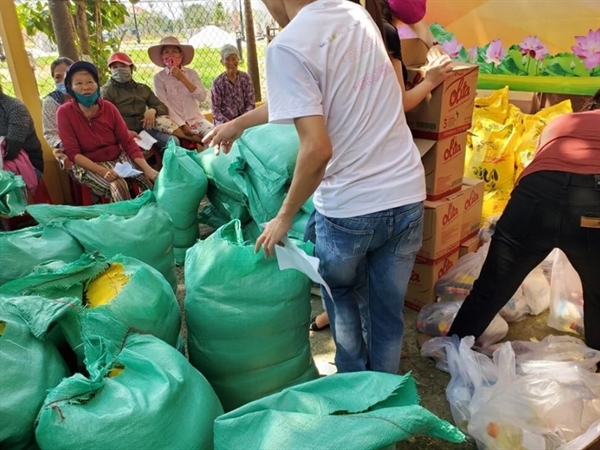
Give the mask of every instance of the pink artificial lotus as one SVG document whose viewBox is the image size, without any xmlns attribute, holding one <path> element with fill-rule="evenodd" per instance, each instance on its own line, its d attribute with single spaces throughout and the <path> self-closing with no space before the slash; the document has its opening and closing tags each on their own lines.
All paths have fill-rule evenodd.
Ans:
<svg viewBox="0 0 600 450">
<path fill-rule="evenodd" d="M 539 40 L 537 36 L 527 36 L 523 42 L 519 44 L 520 50 L 523 55 L 528 55 L 530 58 L 535 59 L 542 61 L 544 60 L 545 56 L 549 54 L 549 51 L 546 45 L 545 45 Z"/>
<path fill-rule="evenodd" d="M 506 51 L 500 40 L 501 39 L 494 39 L 490 44 L 486 52 L 486 63 L 493 63 L 496 67 L 500 65 L 502 61 L 506 54 Z"/>
<path fill-rule="evenodd" d="M 468 50 L 467 57 L 468 62 L 475 64 L 477 62 L 478 56 L 478 50 L 477 46 L 473 46 Z"/>
<path fill-rule="evenodd" d="M 457 57 L 462 49 L 463 49 L 463 45 L 459 43 L 455 37 L 454 37 L 449 41 L 447 41 L 442 44 L 442 47 L 445 53 L 453 59 Z"/>
<path fill-rule="evenodd" d="M 600 65 L 600 29 L 596 30 L 589 30 L 587 36 L 575 36 L 575 39 L 578 45 L 571 47 L 571 48 L 575 55 L 582 59 L 587 69 L 591 70 Z"/>
</svg>

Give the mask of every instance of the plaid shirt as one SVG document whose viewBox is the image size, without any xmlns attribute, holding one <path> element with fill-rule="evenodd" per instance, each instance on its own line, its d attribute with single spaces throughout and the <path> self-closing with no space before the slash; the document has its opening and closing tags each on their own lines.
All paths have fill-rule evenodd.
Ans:
<svg viewBox="0 0 600 450">
<path fill-rule="evenodd" d="M 255 108 L 255 97 L 254 88 L 250 76 L 244 72 L 238 71 L 236 83 L 232 83 L 225 72 L 215 79 L 211 90 L 212 100 L 212 110 L 214 123 L 218 125 L 234 119 Z"/>
</svg>

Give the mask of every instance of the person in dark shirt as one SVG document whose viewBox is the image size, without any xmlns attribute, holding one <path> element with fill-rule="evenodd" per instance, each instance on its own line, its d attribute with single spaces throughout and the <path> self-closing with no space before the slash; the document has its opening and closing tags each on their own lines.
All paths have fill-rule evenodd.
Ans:
<svg viewBox="0 0 600 450">
<path fill-rule="evenodd" d="M 38 175 L 42 175 L 44 168 L 44 164 L 41 144 L 36 134 L 32 117 L 25 105 L 19 100 L 5 94 L 0 86 L 0 136 L 4 136 L 6 140 L 6 154 L 3 158 L 9 161 L 16 158 L 22 149 L 26 152 L 33 167 L 38 171 Z"/>
</svg>

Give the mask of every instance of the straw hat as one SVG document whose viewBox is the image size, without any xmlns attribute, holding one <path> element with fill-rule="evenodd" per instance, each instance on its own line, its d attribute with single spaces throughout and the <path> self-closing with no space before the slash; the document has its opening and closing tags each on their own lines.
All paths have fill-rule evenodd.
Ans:
<svg viewBox="0 0 600 450">
<path fill-rule="evenodd" d="M 149 47 L 148 52 L 151 61 L 156 65 L 160 67 L 165 67 L 165 66 L 162 60 L 162 50 L 164 46 L 176 46 L 180 48 L 182 53 L 183 60 L 182 61 L 182 66 L 188 65 L 192 61 L 194 57 L 194 48 L 190 45 L 182 45 L 176 37 L 171 36 L 167 36 L 162 39 L 159 44 Z"/>
</svg>

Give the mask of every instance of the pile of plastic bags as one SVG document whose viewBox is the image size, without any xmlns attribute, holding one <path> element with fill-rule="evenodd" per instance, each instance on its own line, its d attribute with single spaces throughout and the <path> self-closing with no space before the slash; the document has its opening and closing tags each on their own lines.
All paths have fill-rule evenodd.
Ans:
<svg viewBox="0 0 600 450">
<path fill-rule="evenodd" d="M 460 340 L 453 338 L 434 338 L 423 345 L 422 355 L 442 359 L 440 367 L 446 367 L 452 376 L 446 392 L 453 418 L 458 427 L 475 439 L 479 448 L 493 450 L 517 449 L 522 450 L 579 450 L 593 441 L 600 430 L 600 374 L 593 373 L 600 358 L 600 352 L 588 348 L 579 340 L 567 337 L 550 337 L 539 343 L 523 342 L 503 343 L 495 352 L 492 359 L 473 350 L 473 337 Z"/>
</svg>

